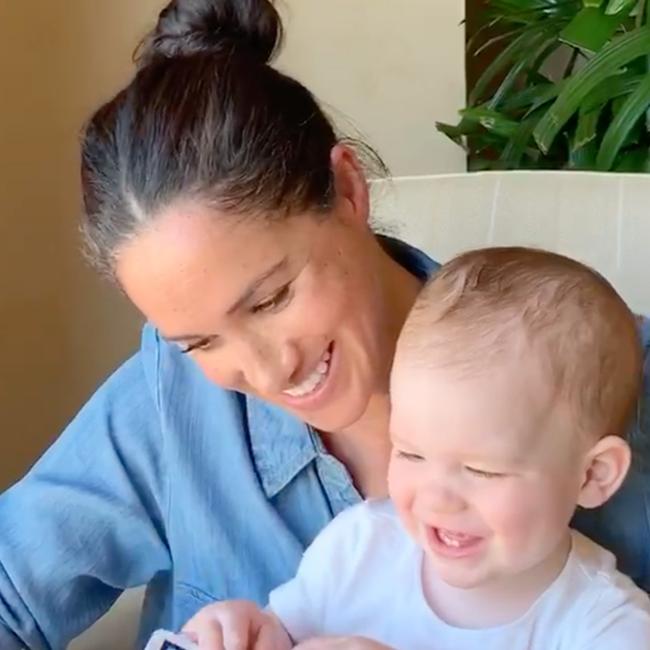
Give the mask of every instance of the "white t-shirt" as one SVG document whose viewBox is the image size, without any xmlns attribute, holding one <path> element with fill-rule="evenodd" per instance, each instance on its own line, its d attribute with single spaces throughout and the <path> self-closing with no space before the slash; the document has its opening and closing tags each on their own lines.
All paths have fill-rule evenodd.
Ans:
<svg viewBox="0 0 650 650">
<path fill-rule="evenodd" d="M 320 635 L 349 635 L 366 637 L 401 650 L 650 650 L 650 598 L 628 578 L 616 570 L 614 556 L 576 531 L 572 533 L 572 549 L 562 573 L 525 614 L 512 623 L 486 629 L 463 629 L 449 625 L 436 616 L 425 600 L 421 579 L 423 551 L 404 531 L 390 501 L 368 501 L 343 512 L 320 534 L 305 553 L 296 577 L 271 593 L 269 604 L 296 642 Z"/>
</svg>

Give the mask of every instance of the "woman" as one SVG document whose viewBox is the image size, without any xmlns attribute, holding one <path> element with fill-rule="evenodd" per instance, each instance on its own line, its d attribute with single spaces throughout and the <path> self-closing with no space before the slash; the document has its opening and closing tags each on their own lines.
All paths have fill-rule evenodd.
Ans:
<svg viewBox="0 0 650 650">
<path fill-rule="evenodd" d="M 236 597 L 264 601 L 269 590 L 292 575 L 304 548 L 333 515 L 364 497 L 383 495 L 389 450 L 387 380 L 397 334 L 422 282 L 436 267 L 425 255 L 397 241 L 375 237 L 368 226 L 368 191 L 363 171 L 353 151 L 338 140 L 329 122 L 305 87 L 267 65 L 281 38 L 280 20 L 269 0 L 176 0 L 165 9 L 143 50 L 135 79 L 91 119 L 83 139 L 82 175 L 86 213 L 84 228 L 90 256 L 100 269 L 112 276 L 147 319 L 140 352 L 122 366 L 95 395 L 25 479 L 0 499 L 0 648 L 61 647 L 101 615 L 124 588 L 148 584 L 141 639 L 155 627 L 176 628 L 208 601 Z M 637 580 L 647 580 L 648 538 L 643 476 L 636 473 L 611 510 L 586 519 L 581 527 L 614 548 Z M 649 444 L 637 436 L 638 449 Z"/>
</svg>

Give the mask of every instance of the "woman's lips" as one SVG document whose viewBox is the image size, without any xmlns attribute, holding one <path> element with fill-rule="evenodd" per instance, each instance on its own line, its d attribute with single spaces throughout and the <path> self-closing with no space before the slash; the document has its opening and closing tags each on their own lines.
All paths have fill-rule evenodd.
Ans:
<svg viewBox="0 0 650 650">
<path fill-rule="evenodd" d="M 309 410 L 320 408 L 327 399 L 329 388 L 333 383 L 333 377 L 337 364 L 337 358 L 334 342 L 332 342 L 321 356 L 318 362 L 311 372 L 301 383 L 282 392 L 283 402 L 294 409 Z"/>
</svg>

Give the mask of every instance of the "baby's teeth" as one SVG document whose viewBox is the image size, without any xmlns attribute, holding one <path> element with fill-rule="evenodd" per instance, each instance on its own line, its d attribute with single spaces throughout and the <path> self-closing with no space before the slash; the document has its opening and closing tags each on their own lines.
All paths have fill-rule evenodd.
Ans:
<svg viewBox="0 0 650 650">
<path fill-rule="evenodd" d="M 440 537 L 445 544 L 452 547 L 458 547 L 461 545 L 460 544 L 459 540 L 448 537 L 445 533 L 440 533 Z"/>
</svg>

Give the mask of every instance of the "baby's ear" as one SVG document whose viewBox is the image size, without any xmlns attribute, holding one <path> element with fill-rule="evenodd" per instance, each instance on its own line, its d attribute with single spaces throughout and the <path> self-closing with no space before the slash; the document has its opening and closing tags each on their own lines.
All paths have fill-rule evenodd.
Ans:
<svg viewBox="0 0 650 650">
<path fill-rule="evenodd" d="M 628 444 L 622 437 L 610 435 L 599 440 L 587 454 L 585 461 L 584 478 L 579 494 L 578 505 L 587 508 L 595 508 L 606 502 L 619 488 L 628 472 L 631 460 L 631 452 Z"/>
</svg>

